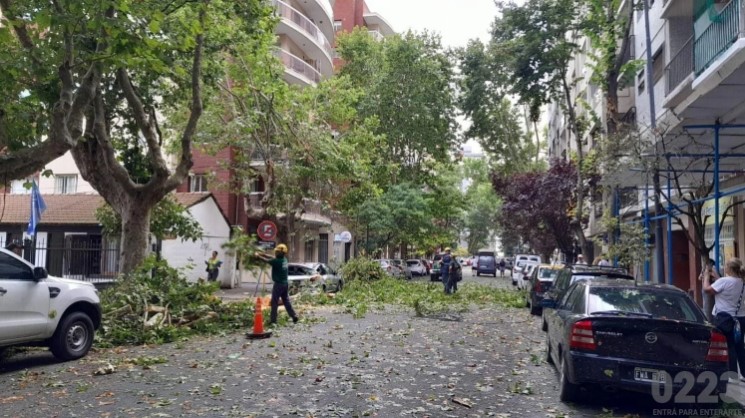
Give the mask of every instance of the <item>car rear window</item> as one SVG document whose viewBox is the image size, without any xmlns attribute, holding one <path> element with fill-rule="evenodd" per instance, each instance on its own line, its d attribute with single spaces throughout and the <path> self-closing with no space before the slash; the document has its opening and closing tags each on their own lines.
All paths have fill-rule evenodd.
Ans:
<svg viewBox="0 0 745 418">
<path fill-rule="evenodd" d="M 408 266 L 415 266 L 419 264 L 419 262 L 414 260 L 410 261 L 408 261 L 406 262 Z"/>
<path fill-rule="evenodd" d="M 586 279 L 590 280 L 597 279 L 613 279 L 630 280 L 634 280 L 633 277 L 624 275 L 614 274 L 573 274 L 572 277 L 572 283 L 578 280 Z"/>
<path fill-rule="evenodd" d="M 588 314 L 611 311 L 647 314 L 655 318 L 696 322 L 703 322 L 703 318 L 687 295 L 675 292 L 650 289 L 599 287 L 594 287 L 590 289 L 588 300 Z"/>
<path fill-rule="evenodd" d="M 558 276 L 559 270 L 554 269 L 544 268 L 539 271 L 539 279 L 554 279 Z"/>
</svg>

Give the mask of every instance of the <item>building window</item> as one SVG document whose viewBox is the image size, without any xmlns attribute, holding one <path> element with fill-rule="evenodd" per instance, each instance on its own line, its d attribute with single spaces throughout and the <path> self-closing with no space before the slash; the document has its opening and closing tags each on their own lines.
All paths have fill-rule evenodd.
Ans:
<svg viewBox="0 0 745 418">
<path fill-rule="evenodd" d="M 645 89 L 645 71 L 643 70 L 638 74 L 637 78 L 638 86 L 638 94 L 640 94 L 644 93 Z"/>
<path fill-rule="evenodd" d="M 328 264 L 329 260 L 329 234 L 319 234 L 318 262 Z"/>
<path fill-rule="evenodd" d="M 341 20 L 335 20 L 334 23 L 334 28 L 335 32 L 338 32 L 342 30 L 343 28 L 343 21 Z"/>
<path fill-rule="evenodd" d="M 76 193 L 77 189 L 77 175 L 74 174 L 70 175 L 55 175 L 55 194 L 72 194 Z"/>
<path fill-rule="evenodd" d="M 29 186 L 27 189 L 26 185 L 32 183 L 32 178 L 25 178 L 27 179 L 15 180 L 11 181 L 10 190 L 10 194 L 31 194 L 31 189 Z"/>
<path fill-rule="evenodd" d="M 664 45 L 659 48 L 659 50 L 653 55 L 653 80 L 655 84 L 663 77 L 665 70 L 664 49 Z"/>
<path fill-rule="evenodd" d="M 304 255 L 304 261 L 307 262 L 312 262 L 313 260 L 315 245 L 315 241 L 313 240 L 308 240 L 305 242 Z"/>
<path fill-rule="evenodd" d="M 196 192 L 208 192 L 207 185 L 207 180 L 206 175 L 202 174 L 195 174 L 190 176 L 189 183 L 189 191 L 193 193 Z"/>
</svg>

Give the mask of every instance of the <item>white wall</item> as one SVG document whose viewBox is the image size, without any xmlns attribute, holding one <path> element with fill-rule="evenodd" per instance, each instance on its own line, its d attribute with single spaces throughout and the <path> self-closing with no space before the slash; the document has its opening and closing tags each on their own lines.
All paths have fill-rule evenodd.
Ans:
<svg viewBox="0 0 745 418">
<path fill-rule="evenodd" d="M 204 237 L 196 242 L 188 241 L 183 242 L 179 239 L 164 240 L 162 244 L 162 256 L 172 266 L 179 268 L 185 268 L 185 275 L 189 280 L 194 282 L 201 278 L 206 280 L 205 261 L 211 257 L 212 251 L 218 251 L 220 259 L 223 263 L 218 279 L 223 287 L 231 287 L 234 270 L 234 259 L 226 254 L 221 246 L 229 240 L 230 232 L 230 227 L 221 214 L 218 207 L 213 198 L 209 198 L 189 208 L 189 212 L 202 226 Z"/>
<path fill-rule="evenodd" d="M 662 8 L 662 1 L 657 1 L 651 7 L 649 11 L 650 30 L 652 41 L 652 56 L 667 41 L 665 28 L 666 22 L 661 16 Z M 639 93 L 639 87 L 640 81 L 637 74 L 635 83 L 636 95 L 637 120 L 640 127 L 649 127 L 651 124 L 649 94 L 650 88 L 645 67 L 645 75 L 644 77 L 645 89 L 643 93 Z M 643 11 L 637 10 L 634 16 L 635 53 L 637 59 L 646 60 L 646 29 Z M 663 112 L 662 104 L 665 98 L 665 75 L 654 86 L 656 117 L 659 119 Z M 665 64 L 669 61 L 669 48 L 666 44 L 663 52 Z"/>
<path fill-rule="evenodd" d="M 47 165 L 43 170 L 51 170 L 54 175 L 68 175 L 73 174 L 77 175 L 77 182 L 76 193 L 94 194 L 97 193 L 89 183 L 83 180 L 72 156 L 69 151 L 62 156 L 54 160 Z M 43 176 L 40 176 L 39 181 L 39 189 L 42 194 L 55 194 L 55 180 L 54 176 L 47 177 Z"/>
</svg>

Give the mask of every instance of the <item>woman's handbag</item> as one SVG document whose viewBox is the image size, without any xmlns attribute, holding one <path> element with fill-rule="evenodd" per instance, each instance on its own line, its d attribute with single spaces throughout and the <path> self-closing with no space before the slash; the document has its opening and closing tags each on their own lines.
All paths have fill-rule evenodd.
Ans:
<svg viewBox="0 0 745 418">
<path fill-rule="evenodd" d="M 726 312 L 718 312 L 712 320 L 713 324 L 726 335 L 733 335 L 735 341 L 742 340 L 742 332 L 739 321 L 732 315 Z M 739 311 L 745 290 L 745 281 L 742 284 L 740 299 L 738 301 L 737 307 L 735 311 L 735 316 Z"/>
</svg>

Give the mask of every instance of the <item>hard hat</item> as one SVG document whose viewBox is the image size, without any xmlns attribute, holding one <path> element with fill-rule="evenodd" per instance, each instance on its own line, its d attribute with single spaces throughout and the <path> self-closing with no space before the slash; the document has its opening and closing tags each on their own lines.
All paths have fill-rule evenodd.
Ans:
<svg viewBox="0 0 745 418">
<path fill-rule="evenodd" d="M 288 253 L 288 249 L 286 245 L 284 244 L 280 244 L 275 248 L 275 252 L 277 252 Z"/>
<path fill-rule="evenodd" d="M 451 248 L 450 247 L 446 247 L 445 250 L 446 252 L 451 251 Z"/>
</svg>

